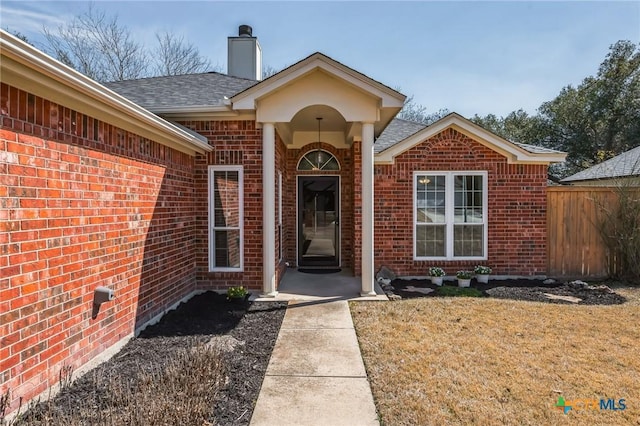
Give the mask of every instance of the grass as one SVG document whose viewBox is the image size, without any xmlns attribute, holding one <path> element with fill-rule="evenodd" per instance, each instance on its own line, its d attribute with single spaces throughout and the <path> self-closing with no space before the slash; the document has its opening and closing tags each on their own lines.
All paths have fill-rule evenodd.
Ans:
<svg viewBox="0 0 640 426">
<path fill-rule="evenodd" d="M 640 424 L 640 288 L 615 290 L 630 300 L 626 304 L 613 306 L 578 306 L 477 298 L 418 298 L 389 303 L 352 302 L 351 311 L 380 417 L 384 425 L 506 424 L 510 425 L 577 424 L 607 425 Z M 625 398 L 627 407 L 624 411 L 574 410 L 565 415 L 554 406 L 560 395 L 567 400 L 578 399 Z"/>
<path fill-rule="evenodd" d="M 477 289 L 469 287 L 462 287 L 450 286 L 444 285 L 436 288 L 436 292 L 439 296 L 456 297 L 482 297 L 483 295 L 481 291 Z"/>
</svg>

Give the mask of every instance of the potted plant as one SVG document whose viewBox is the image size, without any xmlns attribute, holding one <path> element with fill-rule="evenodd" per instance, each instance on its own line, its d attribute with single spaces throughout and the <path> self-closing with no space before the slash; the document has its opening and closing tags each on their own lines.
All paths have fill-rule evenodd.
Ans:
<svg viewBox="0 0 640 426">
<path fill-rule="evenodd" d="M 472 275 L 471 271 L 461 270 L 456 272 L 456 277 L 458 280 L 458 286 L 461 287 L 469 287 L 470 285 Z"/>
<path fill-rule="evenodd" d="M 488 283 L 489 277 L 492 271 L 491 267 L 480 265 L 476 266 L 475 265 L 474 271 L 476 278 L 479 283 Z"/>
<path fill-rule="evenodd" d="M 236 286 L 228 288 L 227 293 L 227 299 L 234 303 L 243 303 L 249 299 L 250 293 L 242 286 Z"/>
<path fill-rule="evenodd" d="M 432 284 L 436 285 L 441 286 L 443 282 L 443 278 L 445 275 L 445 271 L 440 267 L 430 267 L 429 269 L 429 273 L 431 280 Z"/>
</svg>

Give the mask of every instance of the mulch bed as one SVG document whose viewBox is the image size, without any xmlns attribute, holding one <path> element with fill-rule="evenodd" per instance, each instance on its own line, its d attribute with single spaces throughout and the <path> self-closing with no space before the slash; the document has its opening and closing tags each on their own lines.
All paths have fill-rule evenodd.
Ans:
<svg viewBox="0 0 640 426">
<path fill-rule="evenodd" d="M 569 296 L 581 299 L 577 304 L 584 305 L 613 305 L 625 303 L 626 299 L 620 295 L 599 290 L 589 289 L 585 286 L 559 282 L 555 283 L 545 284 L 543 280 L 531 279 L 490 280 L 488 284 L 478 283 L 474 278 L 471 287 L 481 291 L 484 297 L 565 304 L 575 304 L 568 301 L 548 298 L 544 293 L 560 296 Z M 397 279 L 391 282 L 392 293 L 405 298 L 428 297 L 438 297 L 436 290 L 438 286 L 431 284 L 430 280 L 416 279 L 409 280 Z M 414 290 L 423 288 L 435 290 L 433 292 L 426 294 Z M 456 281 L 445 281 L 445 285 L 457 286 Z"/>
<path fill-rule="evenodd" d="M 285 312 L 287 302 L 247 302 L 236 304 L 227 301 L 225 295 L 208 292 L 197 296 L 165 315 L 159 323 L 147 328 L 137 337 L 128 342 L 122 350 L 109 360 L 75 381 L 58 394 L 52 401 L 57 410 L 88 403 L 88 397 L 100 393 L 100 383 L 116 375 L 127 377 L 135 376 L 142 371 L 164 366 L 171 355 L 208 342 L 215 336 L 226 335 L 245 343 L 236 346 L 232 351 L 222 353 L 227 382 L 213 403 L 209 424 L 224 425 L 248 425 Z M 25 424 L 39 424 L 30 422 L 27 415 Z"/>
</svg>

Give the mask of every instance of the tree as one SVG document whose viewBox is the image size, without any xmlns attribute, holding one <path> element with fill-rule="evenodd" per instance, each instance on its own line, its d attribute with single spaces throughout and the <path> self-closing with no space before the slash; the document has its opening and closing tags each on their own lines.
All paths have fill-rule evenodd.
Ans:
<svg viewBox="0 0 640 426">
<path fill-rule="evenodd" d="M 139 78 L 147 74 L 147 56 L 141 44 L 134 41 L 129 30 L 119 24 L 117 16 L 109 17 L 102 11 L 96 10 L 91 4 L 86 12 L 76 16 L 70 23 L 59 25 L 55 31 L 45 27 L 43 31 L 47 44 L 47 50 L 57 59 L 91 78 L 101 82 Z"/>
<path fill-rule="evenodd" d="M 9 32 L 10 33 L 17 38 L 25 42 L 26 43 L 33 45 L 29 40 L 26 35 L 25 35 L 19 31 L 10 30 L 8 27 L 5 27 L 5 31 Z"/>
<path fill-rule="evenodd" d="M 620 41 L 612 45 L 605 60 L 600 66 L 597 76 L 586 77 L 578 87 L 566 86 L 554 100 L 543 103 L 539 110 L 540 115 L 546 126 L 547 132 L 546 145 L 567 151 L 567 173 L 574 172 L 605 160 L 634 147 L 640 145 L 640 48 L 629 41 Z"/>
<path fill-rule="evenodd" d="M 428 125 L 440 119 L 450 113 L 447 109 L 441 109 L 433 113 L 428 113 L 426 106 L 416 103 L 413 95 L 406 97 L 402 110 L 398 113 L 397 117 L 406 120 L 421 123 Z"/>
<path fill-rule="evenodd" d="M 264 65 L 262 71 L 262 76 L 263 80 L 266 79 L 271 76 L 276 74 L 281 71 L 270 65 Z"/>
<path fill-rule="evenodd" d="M 200 55 L 198 49 L 190 43 L 186 42 L 183 37 L 164 31 L 155 34 L 158 41 L 158 46 L 155 51 L 156 64 L 155 69 L 157 75 L 177 75 L 193 73 L 204 72 L 212 68 L 210 61 Z"/>
<path fill-rule="evenodd" d="M 493 114 L 489 114 L 483 117 L 476 115 L 471 118 L 471 121 L 492 132 L 510 141 L 535 145 L 544 145 L 546 141 L 546 126 L 543 120 L 538 116 L 529 115 L 526 111 L 520 109 L 510 113 L 504 117 L 498 117 Z"/>
<path fill-rule="evenodd" d="M 568 175 L 608 159 L 640 144 L 640 48 L 629 41 L 619 41 L 610 47 L 609 53 L 599 68 L 597 75 L 585 78 L 576 88 L 571 85 L 564 87 L 556 98 L 541 105 L 536 115 L 528 115 L 524 110 L 517 110 L 504 117 L 498 117 L 492 114 L 482 117 L 477 115 L 470 119 L 477 124 L 511 141 L 541 146 L 568 152 L 566 164 L 552 166 L 552 171 L 560 176 Z"/>
<path fill-rule="evenodd" d="M 87 11 L 74 17 L 71 22 L 61 25 L 54 29 L 43 28 L 46 43 L 45 50 L 57 59 L 91 78 L 100 82 L 125 80 L 158 75 L 174 75 L 207 71 L 212 68 L 209 60 L 200 55 L 198 49 L 180 36 L 165 31 L 155 34 L 159 46 L 150 49 L 133 39 L 130 30 L 119 23 L 118 16 L 107 16 L 104 11 L 96 9 L 91 5 Z"/>
</svg>

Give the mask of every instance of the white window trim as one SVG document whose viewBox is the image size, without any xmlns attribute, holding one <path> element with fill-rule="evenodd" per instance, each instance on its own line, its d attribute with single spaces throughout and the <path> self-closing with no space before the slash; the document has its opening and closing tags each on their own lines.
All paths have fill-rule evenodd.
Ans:
<svg viewBox="0 0 640 426">
<path fill-rule="evenodd" d="M 488 252 L 488 171 L 462 171 L 414 171 L 412 188 L 413 192 L 413 221 L 412 225 L 413 241 L 413 260 L 418 261 L 432 260 L 439 261 L 456 261 L 479 260 L 487 260 Z M 483 223 L 483 256 L 463 256 L 456 257 L 453 255 L 454 243 L 454 195 L 455 190 L 454 179 L 456 175 L 473 176 L 482 176 L 483 180 Z M 416 230 L 417 224 L 417 175 L 445 176 L 445 211 L 446 239 L 446 256 L 417 256 L 417 234 Z"/>
<path fill-rule="evenodd" d="M 209 272 L 243 272 L 244 260 L 244 190 L 243 167 L 235 165 L 210 165 L 208 168 L 208 233 L 209 241 L 208 245 L 209 253 L 208 259 L 209 267 Z M 214 190 L 213 177 L 215 171 L 238 171 L 239 215 L 240 221 L 239 225 L 240 237 L 240 266 L 236 268 L 228 267 L 214 267 L 215 241 L 214 236 L 214 211 Z M 235 230 L 236 228 L 215 228 L 217 230 Z"/>
<path fill-rule="evenodd" d="M 283 215 L 282 211 L 283 205 L 283 197 L 282 192 L 283 186 L 282 188 L 283 183 L 282 172 L 279 171 L 278 174 L 278 214 L 279 236 L 279 248 L 280 256 L 279 261 L 280 263 L 283 259 Z"/>
</svg>

